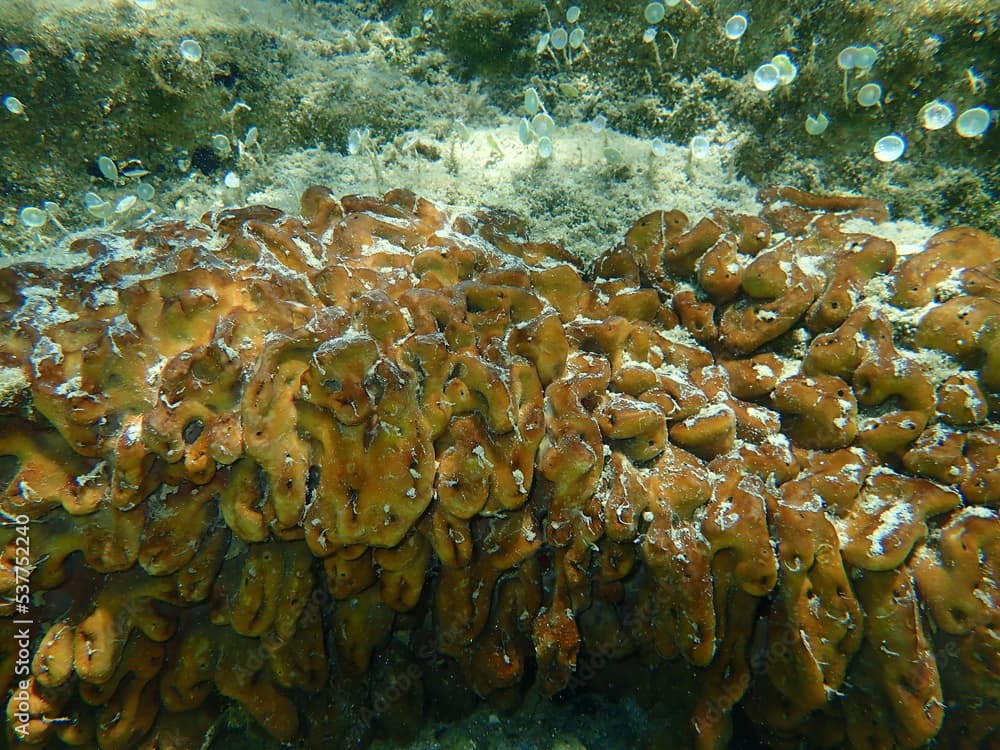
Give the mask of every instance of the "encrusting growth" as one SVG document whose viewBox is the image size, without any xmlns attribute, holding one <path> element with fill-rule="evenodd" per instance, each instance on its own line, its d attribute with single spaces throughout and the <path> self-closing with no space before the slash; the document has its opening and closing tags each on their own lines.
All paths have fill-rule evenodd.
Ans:
<svg viewBox="0 0 1000 750">
<path fill-rule="evenodd" d="M 718 211 L 693 226 L 677 210 L 650 213 L 588 269 L 558 244 L 530 242 L 518 217 L 489 209 L 454 216 L 406 191 L 338 199 L 317 186 L 303 193 L 301 218 L 257 205 L 75 241 L 69 269 L 16 260 L 0 270 L 0 364 L 11 387 L 0 399 L 0 507 L 7 517 L 30 520 L 35 622 L 31 674 L 22 686 L 0 645 L 0 691 L 10 691 L 7 726 L 25 746 L 77 746 L 119 750 L 196 747 L 222 706 L 237 704 L 276 740 L 347 747 L 370 738 L 351 717 L 364 710 L 382 735 L 415 725 L 421 713 L 468 705 L 469 690 L 499 706 L 512 705 L 531 682 L 548 694 L 613 682 L 620 690 L 655 685 L 685 733 L 676 747 L 724 748 L 738 710 L 776 747 L 917 748 L 934 737 L 944 749 L 1000 744 L 1000 548 L 1000 427 L 1000 240 L 968 228 L 946 230 L 904 260 L 889 241 L 842 229 L 847 218 L 885 219 L 885 208 L 871 199 L 815 196 L 787 188 L 764 191 L 761 217 Z M 0 592 L 13 592 L 17 551 L 9 528 L 0 530 Z M 2 644 L 12 644 L 14 607 L 0 602 Z"/>
</svg>

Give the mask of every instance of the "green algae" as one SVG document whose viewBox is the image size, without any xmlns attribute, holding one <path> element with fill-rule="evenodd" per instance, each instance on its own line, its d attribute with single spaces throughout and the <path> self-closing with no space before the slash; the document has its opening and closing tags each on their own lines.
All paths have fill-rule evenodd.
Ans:
<svg viewBox="0 0 1000 750">
<path fill-rule="evenodd" d="M 93 189 L 112 201 L 134 190 L 134 184 L 108 185 L 94 169 L 97 155 L 108 154 L 120 164 L 139 159 L 158 192 L 156 201 L 110 223 L 129 226 L 149 208 L 161 215 L 186 214 L 247 197 L 218 187 L 223 173 L 236 169 L 260 192 L 290 181 L 282 156 L 314 148 L 342 154 L 351 129 L 368 127 L 374 147 L 368 162 L 390 163 L 410 140 L 421 138 L 426 162 L 448 156 L 461 127 L 497 128 L 520 115 L 524 87 L 535 86 L 560 128 L 604 114 L 612 131 L 644 140 L 655 137 L 684 146 L 694 135 L 708 134 L 725 154 L 731 176 L 757 186 L 786 182 L 810 190 L 850 190 L 887 199 L 894 215 L 939 225 L 968 223 L 993 231 L 1000 229 L 1000 128 L 994 125 L 982 138 L 960 139 L 951 127 L 929 133 L 916 121 L 921 106 L 938 97 L 960 110 L 980 103 L 994 108 L 1000 65 L 1000 36 L 996 1 L 754 2 L 747 32 L 738 43 L 725 39 L 721 29 L 730 13 L 747 9 L 738 3 L 682 3 L 667 10 L 654 46 L 642 41 L 641 2 L 579 2 L 586 47 L 573 51 L 537 50 L 542 33 L 567 25 L 564 5 L 533 0 L 474 2 L 400 0 L 381 3 L 167 2 L 145 12 L 130 2 L 82 3 L 75 0 L 12 0 L 0 7 L 0 28 L 5 46 L 29 50 L 29 66 L 0 56 L 2 95 L 15 95 L 26 104 L 23 117 L 0 111 L 0 189 L 5 197 L 0 244 L 8 254 L 59 239 L 52 225 L 39 235 L 20 225 L 16 212 L 25 205 L 59 204 L 52 215 L 73 230 L 95 223 L 82 206 L 82 193 Z M 847 81 L 852 93 L 865 81 L 879 81 L 885 90 L 884 105 L 867 109 L 842 101 L 843 75 L 834 62 L 838 51 L 848 44 L 873 44 L 880 53 L 872 69 Z M 218 132 L 237 142 L 251 124 L 259 128 L 261 144 L 240 162 L 237 150 L 200 174 L 190 158 Z M 785 51 L 799 68 L 793 84 L 762 94 L 749 81 L 755 66 Z M 891 132 L 903 133 L 909 145 L 903 160 L 886 166 L 871 158 L 873 141 Z M 186 35 L 199 39 L 205 54 L 198 64 L 182 60 L 177 45 Z M 404 177 L 411 188 L 447 200 L 416 168 Z M 831 124 L 820 137 L 804 133 L 805 117 L 823 111 Z M 601 184 L 593 181 L 573 187 L 574 195 L 600 194 Z M 535 198 L 545 193 L 544 169 L 531 177 Z M 642 159 L 626 165 L 625 179 L 647 169 Z M 574 148 L 566 137 L 555 148 Z"/>
</svg>

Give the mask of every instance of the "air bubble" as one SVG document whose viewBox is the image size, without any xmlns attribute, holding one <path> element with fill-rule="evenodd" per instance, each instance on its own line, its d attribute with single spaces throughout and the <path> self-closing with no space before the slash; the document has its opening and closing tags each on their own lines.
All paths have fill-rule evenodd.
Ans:
<svg viewBox="0 0 1000 750">
<path fill-rule="evenodd" d="M 763 92 L 768 92 L 774 89 L 780 83 L 780 71 L 778 67 L 772 63 L 765 63 L 757 68 L 754 74 L 753 81 L 756 88 Z"/>
<path fill-rule="evenodd" d="M 539 138 L 550 137 L 554 134 L 555 123 L 552 118 L 547 114 L 542 112 L 535 115 L 531 121 L 531 129 Z"/>
<path fill-rule="evenodd" d="M 710 142 L 705 136 L 694 136 L 691 140 L 689 146 L 692 159 L 699 160 L 706 158 L 709 154 L 710 150 Z"/>
<path fill-rule="evenodd" d="M 926 105 L 921 109 L 920 116 L 921 123 L 924 128 L 928 130 L 938 130 L 943 128 L 950 124 L 954 118 L 955 114 L 955 110 L 951 104 L 942 100 L 936 99 Z"/>
<path fill-rule="evenodd" d="M 518 127 L 518 139 L 525 145 L 529 145 L 533 139 L 533 131 L 531 130 L 531 126 L 529 122 L 526 118 L 522 118 Z"/>
<path fill-rule="evenodd" d="M 179 48 L 181 57 L 186 61 L 195 63 L 201 60 L 202 56 L 202 49 L 200 44 L 194 39 L 187 38 L 181 41 Z"/>
<path fill-rule="evenodd" d="M 109 156 L 98 156 L 97 163 L 98 170 L 104 178 L 111 182 L 116 182 L 119 178 L 119 174 L 118 169 L 115 163 Z"/>
<path fill-rule="evenodd" d="M 129 194 L 124 196 L 116 202 L 114 209 L 115 213 L 122 214 L 128 211 L 135 206 L 138 200 L 137 195 Z"/>
<path fill-rule="evenodd" d="M 838 67 L 843 70 L 849 70 L 857 66 L 856 57 L 857 59 L 858 48 L 853 46 L 849 46 L 842 49 L 838 55 L 837 60 Z"/>
<path fill-rule="evenodd" d="M 11 96 L 5 96 L 2 101 L 5 108 L 8 111 L 13 114 L 18 115 L 24 114 L 25 109 L 24 105 L 17 97 Z"/>
<path fill-rule="evenodd" d="M 212 147 L 220 155 L 225 156 L 231 152 L 231 144 L 229 138 L 223 134 L 214 134 L 211 138 Z"/>
<path fill-rule="evenodd" d="M 877 160 L 887 163 L 895 161 L 901 157 L 906 149 L 906 143 L 902 136 L 895 134 L 891 134 L 880 139 L 874 144 L 873 153 Z"/>
<path fill-rule="evenodd" d="M 863 70 L 868 70 L 873 66 L 877 58 L 877 50 L 873 47 L 868 45 L 855 48 L 854 59 L 854 67 Z"/>
<path fill-rule="evenodd" d="M 530 87 L 524 90 L 523 105 L 529 115 L 533 115 L 537 113 L 542 109 L 541 101 L 536 88 Z"/>
<path fill-rule="evenodd" d="M 856 100 L 860 106 L 867 108 L 881 104 L 882 88 L 880 84 L 876 83 L 868 83 L 861 87 L 856 94 Z"/>
<path fill-rule="evenodd" d="M 970 138 L 977 137 L 983 135 L 989 127 L 991 118 L 990 110 L 982 105 L 974 108 L 967 109 L 958 116 L 955 127 L 958 134 L 963 137 Z"/>
<path fill-rule="evenodd" d="M 819 135 L 826 131 L 830 121 L 824 113 L 819 113 L 817 116 L 807 115 L 804 126 L 807 133 L 814 136 Z"/>
<path fill-rule="evenodd" d="M 779 84 L 784 85 L 789 85 L 797 76 L 797 68 L 789 56 L 785 53 L 780 53 L 772 58 L 771 63 L 779 70 Z"/>
<path fill-rule="evenodd" d="M 666 10 L 662 2 L 651 2 L 644 8 L 644 17 L 647 23 L 654 24 L 658 23 L 664 19 Z"/>
<path fill-rule="evenodd" d="M 724 30 L 725 36 L 729 39 L 735 41 L 740 39 L 746 31 L 748 26 L 748 19 L 746 15 L 742 14 L 735 14 L 728 19 L 725 25 Z"/>
<path fill-rule="evenodd" d="M 41 227 L 48 221 L 48 216 L 45 211 L 37 207 L 32 206 L 28 206 L 21 209 L 19 213 L 19 218 L 24 225 L 30 228 L 36 229 Z"/>
</svg>

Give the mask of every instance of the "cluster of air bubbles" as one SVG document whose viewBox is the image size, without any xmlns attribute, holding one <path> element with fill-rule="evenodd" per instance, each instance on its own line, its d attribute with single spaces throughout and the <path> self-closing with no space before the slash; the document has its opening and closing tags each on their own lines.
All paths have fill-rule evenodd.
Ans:
<svg viewBox="0 0 1000 750">
<path fill-rule="evenodd" d="M 585 36 L 584 28 L 575 25 L 568 33 L 566 42 L 571 49 L 579 49 L 583 44 Z M 581 13 L 579 6 L 572 5 L 566 10 L 566 19 L 568 23 L 572 25 L 578 23 Z"/>
<path fill-rule="evenodd" d="M 158 192 L 148 179 L 151 173 L 137 159 L 119 160 L 102 153 L 91 162 L 93 185 L 82 194 L 82 207 L 90 216 L 105 222 L 121 222 L 145 208 L 147 217 L 153 210 L 151 204 Z M 17 217 L 22 225 L 40 236 L 40 230 L 50 226 L 56 226 L 65 231 L 53 212 L 59 210 L 59 205 L 44 200 L 40 205 L 26 205 L 18 210 Z M 259 135 L 256 127 L 250 126 L 241 142 L 222 133 L 211 134 L 209 150 L 224 158 L 238 151 L 237 158 L 241 159 L 248 148 L 258 145 Z M 179 40 L 176 49 L 181 62 L 189 64 L 200 63 L 204 58 L 202 47 L 196 39 L 186 37 Z M 1 112 L 26 117 L 26 106 L 17 96 L 0 95 Z M 27 68 L 34 63 L 31 52 L 23 47 L 7 47 L 4 51 L 16 66 Z M 232 189 L 241 187 L 241 177 L 234 171 L 229 171 L 222 177 L 222 186 Z M 153 11 L 158 5 L 157 0 L 129 0 L 133 6 L 143 11 Z M 368 134 L 365 130 L 359 139 L 362 143 L 368 140 Z M 233 111 L 241 107 L 247 109 L 246 105 L 238 102 Z M 190 167 L 190 161 L 184 160 L 184 169 Z"/>
<path fill-rule="evenodd" d="M 538 140 L 538 149 L 539 155 L 543 158 L 548 158 L 552 153 L 552 140 L 555 134 L 555 124 L 553 118 L 545 112 L 540 112 L 533 117 L 530 122 L 530 128 L 531 132 Z"/>
<path fill-rule="evenodd" d="M 678 44 L 676 39 L 667 29 L 657 26 L 665 19 L 667 7 L 674 7 L 680 4 L 680 0 L 654 0 L 646 5 L 643 10 L 643 18 L 647 25 L 642 35 L 642 41 L 652 46 L 656 62 L 658 68 L 662 68 L 662 62 L 656 42 L 658 32 L 662 31 L 670 40 L 672 45 L 672 57 L 676 57 Z"/>
<path fill-rule="evenodd" d="M 0 97 L 0 101 L 7 112 L 16 116 L 24 116 L 26 111 L 25 105 L 17 96 L 11 95 L 5 95 Z M 29 51 L 20 47 L 11 47 L 7 49 L 8 55 L 15 64 L 22 66 L 29 66 L 32 61 L 31 55 Z"/>
<path fill-rule="evenodd" d="M 837 65 L 843 73 L 843 101 L 846 108 L 849 104 L 849 80 L 852 70 L 857 78 L 868 74 L 878 58 L 878 51 L 872 45 L 849 45 L 839 52 L 837 58 Z M 871 88 L 865 100 L 870 100 Z M 874 103 L 861 106 L 874 106 Z M 879 98 L 881 95 L 881 88 L 879 88 Z"/>
<path fill-rule="evenodd" d="M 854 70 L 861 72 L 867 72 L 872 68 L 878 56 L 877 50 L 870 45 L 856 46 L 851 45 L 842 49 L 838 55 L 837 61 L 838 67 L 845 71 Z"/>
<path fill-rule="evenodd" d="M 536 46 L 536 54 L 541 55 L 548 52 L 558 64 L 558 58 L 555 53 L 560 53 L 566 62 L 571 64 L 573 62 L 572 51 L 586 51 L 585 42 L 585 32 L 582 26 L 578 25 L 581 15 L 581 8 L 576 5 L 571 5 L 566 9 L 565 18 L 569 28 L 562 26 L 554 27 L 541 35 Z"/>
<path fill-rule="evenodd" d="M 83 208 L 93 216 L 104 221 L 120 219 L 137 207 L 147 204 L 154 198 L 156 191 L 152 184 L 146 182 L 142 179 L 150 175 L 150 171 L 144 168 L 138 159 L 130 159 L 120 163 L 106 155 L 99 155 L 95 161 L 97 171 L 102 178 L 116 187 L 122 187 L 129 181 L 134 181 L 128 192 L 115 198 L 106 199 L 92 189 L 83 194 Z"/>
<path fill-rule="evenodd" d="M 433 8 L 428 7 L 423 9 L 420 19 L 422 23 L 411 25 L 409 32 L 410 37 L 415 38 L 419 38 L 425 31 L 429 31 L 433 28 L 434 12 Z"/>
<path fill-rule="evenodd" d="M 122 213 L 130 209 L 134 204 L 134 200 L 135 196 L 130 195 L 121 198 L 114 202 L 106 200 L 96 193 L 88 190 L 83 197 L 83 202 L 86 210 L 96 218 L 104 220 L 110 218 L 117 213 Z"/>
<path fill-rule="evenodd" d="M 840 50 L 836 59 L 837 67 L 843 72 L 842 95 L 845 108 L 850 105 L 850 87 L 851 73 L 856 78 L 867 77 L 878 58 L 878 51 L 871 44 L 849 45 Z M 872 150 L 875 159 L 884 163 L 891 163 L 902 157 L 907 148 L 907 141 L 901 134 L 893 133 L 876 140 Z M 858 106 L 866 109 L 882 107 L 884 91 L 880 82 L 866 82 L 855 92 L 854 99 Z M 806 120 L 806 130 L 811 134 L 818 134 L 824 131 L 829 122 L 824 118 L 823 128 L 815 132 L 817 123 Z"/>
<path fill-rule="evenodd" d="M 122 217 L 140 204 L 140 201 L 147 202 L 152 199 L 155 192 L 152 187 L 146 183 L 139 183 L 136 193 L 129 193 L 113 200 L 106 200 L 94 191 L 87 191 L 82 198 L 85 210 L 96 218 L 106 220 L 116 217 Z"/>
<path fill-rule="evenodd" d="M 965 138 L 976 138 L 982 136 L 989 127 L 992 119 L 990 110 L 983 106 L 970 107 L 956 117 L 956 108 L 950 103 L 941 99 L 934 99 L 923 106 L 918 113 L 917 118 L 920 126 L 927 131 L 940 131 L 954 122 L 956 134 Z M 855 78 L 867 76 L 878 59 L 878 51 L 871 45 L 850 45 L 842 49 L 837 56 L 837 65 L 843 73 L 843 98 L 845 106 L 849 105 L 850 93 L 849 83 L 852 71 Z M 902 134 L 893 133 L 879 139 L 874 145 L 873 154 L 878 161 L 889 163 L 898 160 L 907 150 L 907 142 Z M 882 85 L 877 82 L 866 82 L 855 92 L 854 99 L 863 108 L 882 107 L 884 93 Z M 806 126 L 807 132 L 814 133 L 816 123 L 807 119 Z"/>
<path fill-rule="evenodd" d="M 921 107 L 918 117 L 921 126 L 928 131 L 940 131 L 954 121 L 957 134 L 965 138 L 976 138 L 982 136 L 991 124 L 991 113 L 987 107 L 979 106 L 966 109 L 956 119 L 954 107 L 948 102 L 937 98 Z M 897 161 L 905 152 L 907 147 L 906 139 L 900 134 L 894 133 L 881 138 L 874 144 L 873 151 L 874 156 L 878 161 L 886 163 Z"/>
<path fill-rule="evenodd" d="M 992 112 L 986 106 L 975 106 L 967 109 L 956 116 L 956 109 L 951 103 L 942 99 L 934 99 L 923 106 L 916 115 L 920 126 L 927 131 L 939 131 L 954 123 L 956 133 L 963 138 L 976 138 L 982 136 L 991 125 Z M 874 46 L 866 44 L 845 46 L 837 55 L 836 64 L 843 74 L 843 99 L 845 107 L 849 106 L 851 97 L 850 78 L 862 78 L 869 75 L 880 55 Z M 877 160 L 884 163 L 891 163 L 901 158 L 907 150 L 907 140 L 901 133 L 892 133 L 876 140 L 871 151 Z M 892 101 L 891 97 L 886 99 L 882 83 L 869 81 L 861 84 L 852 97 L 862 109 L 881 108 L 883 103 Z M 827 131 L 830 121 L 823 112 L 816 115 L 810 114 L 805 119 L 805 129 L 808 134 L 815 136 Z M 755 84 L 774 87 L 775 70 L 759 70 L 760 75 L 755 77 Z"/>
<path fill-rule="evenodd" d="M 553 155 L 554 147 L 555 123 L 553 119 L 547 112 L 537 90 L 533 87 L 529 87 L 524 90 L 523 108 L 532 119 L 522 118 L 518 127 L 518 137 L 522 144 L 527 145 L 536 144 L 536 154 L 543 159 L 548 159 Z M 605 119 L 602 126 L 606 125 Z"/>
</svg>

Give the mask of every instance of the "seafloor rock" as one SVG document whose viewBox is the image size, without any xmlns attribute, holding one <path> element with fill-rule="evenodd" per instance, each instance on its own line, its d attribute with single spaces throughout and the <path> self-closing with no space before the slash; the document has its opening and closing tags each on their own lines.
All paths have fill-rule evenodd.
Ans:
<svg viewBox="0 0 1000 750">
<path fill-rule="evenodd" d="M 517 217 L 486 210 L 454 217 L 405 191 L 339 200 L 313 187 L 302 198 L 302 219 L 259 205 L 75 242 L 76 263 L 12 262 L 0 271 L 0 364 L 8 387 L 0 399 L 0 503 L 8 520 L 0 566 L 0 691 L 9 692 L 8 729 L 26 745 L 138 748 L 197 747 L 213 716 L 236 703 L 275 739 L 321 747 L 365 742 L 358 716 L 387 736 L 409 732 L 425 709 L 444 715 L 469 705 L 467 688 L 503 707 L 534 683 L 548 693 L 610 685 L 641 697 L 666 678 L 669 710 L 685 719 L 672 747 L 723 748 L 736 710 L 774 747 L 916 748 L 936 736 L 944 748 L 1000 745 L 1000 430 L 996 423 L 1000 377 L 1000 241 L 966 227 L 941 233 L 901 263 L 891 242 L 840 229 L 846 217 L 885 218 L 878 202 L 771 190 L 762 218 L 717 212 L 693 227 L 676 211 L 649 214 L 589 269 L 557 245 L 529 242 Z M 13 643 L 17 619 L 33 621 L 29 675 Z M 30 600 L 16 583 L 30 567 Z"/>
</svg>

